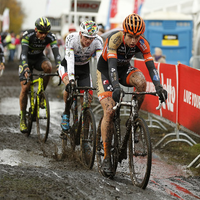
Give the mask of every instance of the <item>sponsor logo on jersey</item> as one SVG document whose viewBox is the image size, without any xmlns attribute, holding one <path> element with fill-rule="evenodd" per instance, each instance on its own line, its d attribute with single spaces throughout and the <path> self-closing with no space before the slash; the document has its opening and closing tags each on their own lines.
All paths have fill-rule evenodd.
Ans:
<svg viewBox="0 0 200 200">
<path fill-rule="evenodd" d="M 140 46 L 144 52 L 147 48 L 147 47 L 143 39 L 142 39 L 139 41 L 140 45 Z"/>
<path fill-rule="evenodd" d="M 111 68 L 111 72 L 115 72 L 116 71 L 115 68 Z"/>
<path fill-rule="evenodd" d="M 104 80 L 103 83 L 103 85 L 105 85 L 109 84 L 109 81 L 108 80 Z"/>
</svg>

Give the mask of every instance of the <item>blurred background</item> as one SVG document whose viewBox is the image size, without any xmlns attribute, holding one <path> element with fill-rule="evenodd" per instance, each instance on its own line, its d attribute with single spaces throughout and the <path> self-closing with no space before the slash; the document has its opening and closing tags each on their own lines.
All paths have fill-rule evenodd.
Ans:
<svg viewBox="0 0 200 200">
<path fill-rule="evenodd" d="M 52 27 L 51 30 L 57 37 L 59 45 L 61 56 L 64 56 L 64 41 L 67 34 L 72 31 L 79 31 L 79 26 L 82 20 L 88 19 L 95 21 L 99 26 L 103 38 L 107 37 L 106 33 L 113 30 L 121 29 L 121 25 L 125 17 L 129 14 L 135 12 L 142 16 L 146 24 L 146 30 L 144 34 L 150 43 L 151 51 L 154 55 L 156 47 L 160 49 L 167 63 L 172 64 L 182 63 L 194 68 L 200 69 L 200 16 L 200 0 L 170 0 L 166 1 L 158 0 L 41 0 L 0 0 L 0 29 L 2 40 L 4 43 L 6 56 L 8 53 L 8 47 L 4 39 L 9 36 L 14 41 L 15 39 L 15 55 L 14 59 L 19 59 L 21 33 L 27 29 L 34 29 L 36 19 L 43 16 L 48 17 L 51 22 Z M 51 53 L 47 48 L 46 52 L 51 58 Z"/>
</svg>

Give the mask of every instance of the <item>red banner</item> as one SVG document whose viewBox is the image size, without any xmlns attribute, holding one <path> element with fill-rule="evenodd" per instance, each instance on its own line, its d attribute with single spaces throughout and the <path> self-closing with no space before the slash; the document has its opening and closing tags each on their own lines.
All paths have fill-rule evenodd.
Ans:
<svg viewBox="0 0 200 200">
<path fill-rule="evenodd" d="M 110 14 L 110 18 L 114 18 L 116 16 L 117 12 L 117 8 L 118 0 L 110 0 L 112 1 L 111 4 Z"/>
<path fill-rule="evenodd" d="M 177 67 L 174 65 L 167 64 L 163 63 L 155 63 L 155 65 L 159 72 L 161 84 L 162 84 L 164 89 L 168 90 L 168 98 L 166 103 L 167 104 L 162 106 L 162 107 L 159 111 L 155 109 L 158 105 L 158 97 L 150 96 L 151 95 L 146 95 L 145 99 L 142 105 L 141 109 L 149 112 L 163 117 L 175 123 L 177 122 L 177 114 L 176 116 L 177 110 L 177 78 L 178 76 L 177 71 Z M 150 78 L 149 73 L 144 61 L 135 60 L 135 67 L 140 69 L 143 73 L 147 81 L 147 87 L 146 91 L 155 91 L 155 88 L 153 83 Z"/>
<path fill-rule="evenodd" d="M 179 123 L 188 129 L 200 135 L 200 71 L 182 64 L 178 64 L 179 75 L 180 73 L 179 80 L 179 90 L 178 94 L 179 98 L 178 109 L 178 113 Z"/>
<path fill-rule="evenodd" d="M 156 106 L 157 108 L 159 101 L 158 103 L 158 98 L 154 96 L 150 95 L 146 95 L 143 103 L 141 109 L 157 115 L 161 114 L 160 113 L 160 112 L 156 110 Z M 144 61 L 139 60 L 135 60 L 134 62 L 134 66 L 139 69 L 141 70 L 145 77 L 147 82 L 147 87 L 146 91 L 150 92 L 154 92 L 155 90 L 155 88 L 153 82 L 152 82 L 150 77 L 149 72 Z M 156 67 L 159 64 L 155 63 Z"/>
<path fill-rule="evenodd" d="M 166 89 L 168 93 L 168 98 L 165 106 L 164 104 L 159 112 L 155 108 L 158 104 L 157 97 L 149 96 L 151 95 L 146 95 L 145 99 L 142 105 L 141 109 L 146 111 L 160 116 L 171 121 L 176 124 L 179 124 L 188 129 L 199 135 L 200 135 L 200 121 L 199 123 L 200 115 L 200 88 L 199 90 L 200 82 L 200 71 L 198 70 L 182 64 L 177 65 L 179 66 L 163 63 L 155 63 L 156 67 L 159 72 L 161 83 L 164 89 Z M 134 66 L 142 71 L 147 81 L 147 91 L 155 91 L 155 88 L 152 82 L 147 69 L 144 61 L 138 60 L 134 60 Z"/>
<path fill-rule="evenodd" d="M 164 63 L 160 63 L 160 67 L 159 72 L 161 84 L 163 85 L 163 88 L 167 90 L 168 94 L 168 99 L 167 97 L 166 105 L 163 105 L 162 108 L 160 115 L 161 116 L 175 123 L 177 123 L 178 119 L 177 112 L 178 98 L 177 93 L 178 95 L 178 85 L 177 87 L 178 79 L 178 75 L 177 66 L 175 65 L 168 64 Z"/>
</svg>

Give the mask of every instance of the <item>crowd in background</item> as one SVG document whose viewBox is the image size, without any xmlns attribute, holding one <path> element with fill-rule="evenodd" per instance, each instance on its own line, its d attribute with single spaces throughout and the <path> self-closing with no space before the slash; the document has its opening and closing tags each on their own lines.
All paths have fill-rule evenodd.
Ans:
<svg viewBox="0 0 200 200">
<path fill-rule="evenodd" d="M 7 63 L 11 62 L 16 61 L 20 59 L 21 49 L 21 39 L 23 32 L 20 33 L 16 35 L 13 31 L 9 32 L 3 32 L 1 33 L 1 37 L 4 49 L 4 55 Z M 58 33 L 56 33 L 57 40 L 58 44 L 59 50 L 61 57 L 64 57 L 65 53 L 65 40 L 68 34 L 78 31 L 74 25 L 75 24 L 71 24 L 69 27 L 68 31 L 63 37 Z M 166 63 L 166 59 L 164 55 L 162 55 L 162 51 L 160 48 L 156 47 L 155 49 L 155 53 L 153 55 L 154 61 L 157 62 Z M 51 60 L 53 60 L 53 54 L 49 44 L 45 49 L 44 54 Z M 103 25 L 101 24 L 99 24 L 99 30 L 98 35 L 100 36 L 106 32 Z M 143 58 L 138 55 L 135 56 L 138 58 Z M 103 40 L 106 38 L 102 37 Z"/>
</svg>

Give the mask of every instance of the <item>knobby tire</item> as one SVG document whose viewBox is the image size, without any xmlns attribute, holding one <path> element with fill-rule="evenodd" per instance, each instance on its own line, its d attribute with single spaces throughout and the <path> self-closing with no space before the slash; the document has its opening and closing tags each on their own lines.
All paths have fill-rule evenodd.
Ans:
<svg viewBox="0 0 200 200">
<path fill-rule="evenodd" d="M 143 189 L 145 189 L 149 181 L 151 171 L 152 159 L 152 152 L 151 141 L 149 131 L 146 122 L 140 117 L 136 119 L 134 123 L 136 125 L 131 124 L 130 136 L 129 141 L 129 166 L 131 179 L 134 185 L 135 185 Z M 133 128 L 134 130 L 134 135 L 132 132 Z"/>
<path fill-rule="evenodd" d="M 42 96 L 44 100 L 44 108 L 41 108 L 40 105 L 37 105 L 36 120 L 37 128 L 37 132 L 40 143 L 41 142 L 45 143 L 47 140 L 49 132 L 50 120 L 50 113 L 49 102 L 48 97 L 45 91 L 40 94 L 40 100 Z"/>
<path fill-rule="evenodd" d="M 84 112 L 84 128 L 82 128 L 81 139 L 81 151 L 82 161 L 87 168 L 92 169 L 92 168 L 94 164 L 96 149 L 96 124 L 93 112 L 92 111 L 90 108 L 87 108 Z"/>
</svg>

